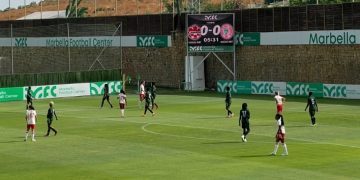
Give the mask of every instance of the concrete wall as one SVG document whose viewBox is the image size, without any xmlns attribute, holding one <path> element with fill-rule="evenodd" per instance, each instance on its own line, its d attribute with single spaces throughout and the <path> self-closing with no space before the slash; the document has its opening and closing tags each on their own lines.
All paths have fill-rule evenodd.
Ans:
<svg viewBox="0 0 360 180">
<path fill-rule="evenodd" d="M 236 62 L 237 80 L 264 81 L 306 82 L 316 82 L 337 84 L 360 84 L 360 45 L 343 45 L 339 46 L 329 45 L 325 46 L 321 45 L 308 45 L 304 46 L 269 46 L 237 47 Z M 214 87 L 217 80 L 224 79 L 232 79 L 231 74 L 227 72 L 220 62 L 216 61 L 213 57 L 206 61 L 206 83 L 208 87 Z M 225 63 L 230 67 L 232 67 L 231 55 L 227 54 L 225 56 Z"/>
<path fill-rule="evenodd" d="M 303 46 L 256 46 L 238 47 L 236 50 L 236 80 L 263 81 L 308 82 L 316 82 L 336 84 L 360 84 L 360 45 L 307 45 Z M 131 76 L 134 82 L 139 74 L 142 80 L 157 82 L 158 86 L 179 87 L 184 79 L 184 58 L 186 55 L 186 48 L 184 42 L 184 38 L 182 33 L 178 33 L 172 37 L 173 48 L 123 48 L 122 61 L 124 73 Z M 26 48 L 14 48 L 14 73 L 62 72 L 68 71 L 68 52 L 66 48 Z M 71 71 L 87 71 L 95 60 L 101 49 L 93 48 L 71 48 Z M 206 87 L 211 88 L 215 88 L 217 80 L 233 80 L 232 76 L 218 60 L 211 54 L 205 62 L 205 69 Z M 104 51 L 99 60 L 106 69 L 113 69 L 120 68 L 120 52 L 119 48 L 109 48 Z M 0 74 L 11 74 L 11 48 L 0 48 L 0 57 L 4 57 L 0 60 Z M 232 53 L 219 53 L 219 55 L 231 70 L 233 68 Z M 100 64 L 96 62 L 91 70 L 102 69 Z"/>
</svg>

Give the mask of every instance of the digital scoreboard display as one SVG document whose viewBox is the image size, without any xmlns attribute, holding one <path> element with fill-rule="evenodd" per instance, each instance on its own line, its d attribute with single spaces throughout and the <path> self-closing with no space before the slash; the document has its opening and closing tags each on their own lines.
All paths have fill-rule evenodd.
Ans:
<svg viewBox="0 0 360 180">
<path fill-rule="evenodd" d="M 234 24 L 234 14 L 198 14 L 194 15 L 187 15 L 187 32 L 188 48 L 188 52 L 234 52 L 234 37 L 235 33 Z"/>
</svg>

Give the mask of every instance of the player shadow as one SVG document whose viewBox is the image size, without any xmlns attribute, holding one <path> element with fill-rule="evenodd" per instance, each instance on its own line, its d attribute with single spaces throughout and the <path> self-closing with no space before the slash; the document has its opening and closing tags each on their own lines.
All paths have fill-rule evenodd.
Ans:
<svg viewBox="0 0 360 180">
<path fill-rule="evenodd" d="M 201 143 L 204 144 L 231 144 L 244 143 L 240 141 L 223 141 L 221 142 L 211 142 Z"/>
<path fill-rule="evenodd" d="M 13 143 L 25 142 L 23 141 L 25 140 L 10 140 L 8 141 L 0 141 L 0 144 Z"/>
<path fill-rule="evenodd" d="M 252 155 L 245 155 L 235 156 L 233 157 L 240 158 L 254 158 L 269 157 L 273 157 L 271 155 L 267 154 L 256 154 Z"/>
<path fill-rule="evenodd" d="M 196 117 L 193 119 L 230 119 L 232 118 L 228 118 L 224 116 L 215 116 L 213 117 Z"/>
</svg>

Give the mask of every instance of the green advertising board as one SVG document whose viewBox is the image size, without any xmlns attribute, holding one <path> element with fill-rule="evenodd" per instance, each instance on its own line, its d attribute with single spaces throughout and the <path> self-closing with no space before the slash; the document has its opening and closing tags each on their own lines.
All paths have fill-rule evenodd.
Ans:
<svg viewBox="0 0 360 180">
<path fill-rule="evenodd" d="M 0 88 L 0 102 L 15 101 L 23 100 L 23 88 L 19 87 L 14 87 L 16 88 Z"/>
<path fill-rule="evenodd" d="M 236 46 L 259 46 L 260 44 L 260 33 L 258 32 L 252 33 L 248 32 L 250 33 L 238 33 L 234 36 L 235 40 Z"/>
<path fill-rule="evenodd" d="M 252 92 L 251 81 L 238 81 L 237 84 L 237 92 L 240 94 L 251 94 Z"/>
<path fill-rule="evenodd" d="M 226 92 L 226 87 L 230 87 L 230 92 L 237 93 L 238 93 L 238 91 L 237 82 L 235 81 L 221 80 L 217 82 L 217 92 L 224 93 Z"/>
<path fill-rule="evenodd" d="M 319 83 L 302 83 L 292 82 L 288 82 L 286 86 L 286 94 L 292 96 L 308 96 L 308 92 L 313 92 L 313 95 L 316 97 L 323 97 L 323 84 Z"/>
<path fill-rule="evenodd" d="M 108 84 L 109 86 L 109 92 L 110 94 L 114 94 L 119 93 L 122 88 L 122 81 L 110 81 L 108 82 L 98 82 L 90 83 L 90 95 L 102 95 L 104 92 L 103 87 L 104 89 L 105 84 Z"/>
<path fill-rule="evenodd" d="M 168 36 L 137 36 L 137 47 L 168 47 Z"/>
<path fill-rule="evenodd" d="M 337 98 L 346 98 L 347 96 L 347 90 L 346 85 L 336 84 L 325 84 L 323 89 L 324 91 L 324 97 Z"/>
</svg>

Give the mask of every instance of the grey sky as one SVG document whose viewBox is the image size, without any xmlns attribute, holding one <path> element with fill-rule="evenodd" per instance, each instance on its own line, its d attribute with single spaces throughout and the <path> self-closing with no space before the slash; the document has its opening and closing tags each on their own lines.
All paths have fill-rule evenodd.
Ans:
<svg viewBox="0 0 360 180">
<path fill-rule="evenodd" d="M 9 0 L 11 1 L 7 0 L 0 0 L 0 10 L 3 10 L 9 7 L 9 1 L 10 3 L 10 7 L 13 8 L 18 8 L 18 6 L 23 5 L 26 3 L 27 5 L 31 3 L 31 2 L 35 2 L 38 3 L 42 0 Z"/>
</svg>

